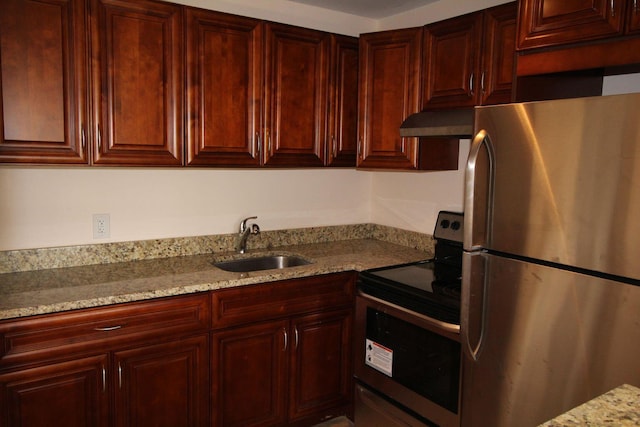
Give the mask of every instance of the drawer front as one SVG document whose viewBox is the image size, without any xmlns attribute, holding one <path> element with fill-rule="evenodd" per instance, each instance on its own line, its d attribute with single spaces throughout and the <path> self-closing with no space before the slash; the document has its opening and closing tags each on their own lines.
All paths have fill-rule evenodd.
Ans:
<svg viewBox="0 0 640 427">
<path fill-rule="evenodd" d="M 194 295 L 174 297 L 59 313 L 32 317 L 0 323 L 0 336 L 2 343 L 0 350 L 0 371 L 10 365 L 26 363 L 35 360 L 50 360 L 62 355 L 67 356 L 88 351 L 99 351 L 115 344 L 138 341 L 142 339 L 207 330 L 210 323 L 210 306 L 208 292 Z"/>
<path fill-rule="evenodd" d="M 242 287 L 217 291 L 212 292 L 212 324 L 215 329 L 316 311 L 328 308 L 336 308 L 353 306 L 356 272 L 349 272 L 324 275 Z"/>
</svg>

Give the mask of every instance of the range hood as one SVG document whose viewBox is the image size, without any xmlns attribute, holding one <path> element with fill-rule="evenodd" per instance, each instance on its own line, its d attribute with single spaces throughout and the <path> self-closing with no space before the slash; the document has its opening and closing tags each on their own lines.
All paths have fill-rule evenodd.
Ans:
<svg viewBox="0 0 640 427">
<path fill-rule="evenodd" d="M 413 114 L 406 119 L 400 127 L 400 135 L 403 137 L 425 137 L 429 136 L 440 137 L 471 137 L 473 133 L 473 127 L 474 109 L 461 109 L 460 110 L 426 111 Z"/>
</svg>

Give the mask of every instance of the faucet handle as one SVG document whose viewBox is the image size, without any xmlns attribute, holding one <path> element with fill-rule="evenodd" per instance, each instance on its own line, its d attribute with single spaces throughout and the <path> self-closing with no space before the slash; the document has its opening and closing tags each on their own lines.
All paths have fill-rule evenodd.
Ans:
<svg viewBox="0 0 640 427">
<path fill-rule="evenodd" d="M 257 223 L 256 225 L 255 222 L 253 225 L 252 223 L 251 234 L 256 235 L 260 234 L 260 228 Z"/>
<path fill-rule="evenodd" d="M 253 219 L 257 219 L 257 216 L 253 216 L 245 218 L 240 222 L 239 230 L 241 234 L 242 233 L 246 230 L 247 222 L 248 221 Z"/>
</svg>

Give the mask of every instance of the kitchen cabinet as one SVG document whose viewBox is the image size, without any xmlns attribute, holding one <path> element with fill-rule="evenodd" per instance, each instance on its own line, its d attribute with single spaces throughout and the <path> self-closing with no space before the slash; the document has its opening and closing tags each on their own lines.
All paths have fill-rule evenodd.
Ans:
<svg viewBox="0 0 640 427">
<path fill-rule="evenodd" d="M 108 359 L 106 354 L 99 355 L 32 368 L 24 369 L 0 375 L 0 424 L 6 426 L 49 427 L 53 426 L 76 427 L 108 427 L 108 396 L 105 382 Z"/>
<path fill-rule="evenodd" d="M 531 93 L 543 91 L 550 94 L 543 97 L 532 98 L 541 99 L 601 95 L 603 70 L 629 66 L 636 67 L 640 62 L 640 4 L 634 0 L 557 1 L 553 0 L 526 0 L 520 3 L 518 20 L 517 59 L 518 92 Z M 518 95 L 517 99 L 532 99 Z M 558 89 L 550 91 L 549 87 Z M 598 71 L 599 77 L 593 72 Z"/>
<path fill-rule="evenodd" d="M 263 125 L 262 108 L 264 53 L 263 49 L 264 29 L 262 21 L 194 8 L 186 8 L 187 103 L 187 164 L 209 166 L 261 166 L 261 136 Z"/>
<path fill-rule="evenodd" d="M 357 39 L 286 25 L 272 23 L 187 7 L 187 89 L 188 145 L 187 164 L 205 166 L 284 166 L 293 167 L 333 165 L 338 166 L 355 166 L 357 89 Z"/>
<path fill-rule="evenodd" d="M 170 3 L 139 0 L 134 2 L 122 0 L 91 0 L 90 24 L 92 41 L 91 60 L 91 83 L 94 108 L 93 115 L 93 163 L 105 165 L 136 165 L 177 166 L 182 165 L 183 153 L 183 105 L 184 67 L 182 6 Z"/>
<path fill-rule="evenodd" d="M 324 166 L 325 158 L 329 54 L 330 40 L 328 33 L 276 23 L 265 23 L 265 101 L 264 105 L 265 125 L 262 137 L 264 146 L 263 155 L 263 163 L 267 166 Z"/>
<path fill-rule="evenodd" d="M 422 28 L 404 29 L 364 34 L 360 36 L 359 99 L 359 126 L 357 167 L 365 168 L 419 169 L 419 159 L 418 138 L 400 138 L 399 128 L 403 121 L 411 114 L 419 111 Z"/>
<path fill-rule="evenodd" d="M 337 166 L 352 167 L 356 165 L 357 142 L 358 94 L 358 38 L 336 35 L 331 35 L 330 95 L 329 104 L 329 134 L 326 141 L 327 148 L 326 153 L 328 166 Z"/>
<path fill-rule="evenodd" d="M 0 354 L 0 424 L 7 425 L 50 426 L 106 426 L 143 425 L 166 426 L 204 426 L 209 424 L 209 371 L 208 356 L 209 298 L 206 294 L 124 304 L 0 322 L 0 336 L 4 342 Z"/>
<path fill-rule="evenodd" d="M 0 107 L 0 162 L 58 164 L 88 164 L 89 119 L 86 68 L 88 63 L 86 30 L 87 8 L 84 0 L 3 0 L 0 5 Z"/>
<path fill-rule="evenodd" d="M 339 273 L 327 275 L 213 292 L 212 375 L 212 394 L 213 426 L 275 426 L 296 423 L 312 425 L 326 418 L 351 413 L 351 336 L 355 273 Z"/>
<path fill-rule="evenodd" d="M 426 26 L 424 34 L 423 109 L 475 107 L 473 106 L 510 102 L 514 70 L 516 23 L 517 7 L 515 2 L 432 24 Z"/>
<path fill-rule="evenodd" d="M 625 12 L 630 22 L 637 18 L 638 11 L 637 4 L 630 0 L 576 0 L 569 2 L 562 0 L 525 0 L 520 2 L 518 41 L 518 50 L 555 46 L 565 44 L 606 38 L 623 34 L 625 30 Z"/>
</svg>

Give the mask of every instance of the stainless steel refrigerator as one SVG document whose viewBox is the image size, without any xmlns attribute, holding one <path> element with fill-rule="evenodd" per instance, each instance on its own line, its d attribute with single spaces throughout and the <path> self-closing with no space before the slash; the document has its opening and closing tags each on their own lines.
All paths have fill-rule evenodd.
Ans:
<svg viewBox="0 0 640 427">
<path fill-rule="evenodd" d="M 475 130 L 465 174 L 465 221 L 461 329 L 463 353 L 462 422 L 463 427 L 535 426 L 624 383 L 640 386 L 640 94 L 632 94 L 526 103 L 476 108 Z"/>
</svg>

